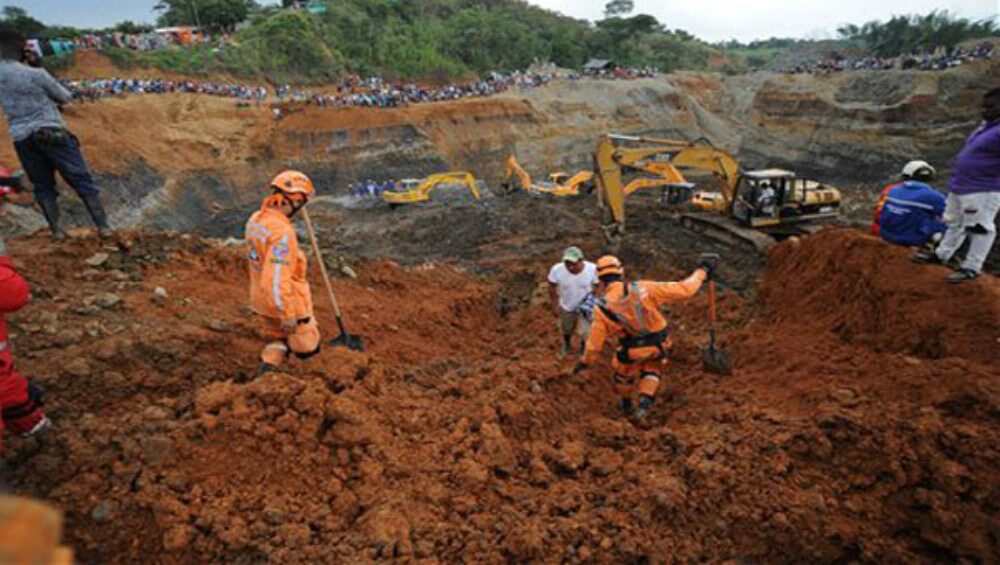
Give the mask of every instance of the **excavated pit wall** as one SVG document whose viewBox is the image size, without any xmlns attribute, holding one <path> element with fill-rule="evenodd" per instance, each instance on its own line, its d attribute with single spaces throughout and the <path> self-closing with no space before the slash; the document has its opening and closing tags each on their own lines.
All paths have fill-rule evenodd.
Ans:
<svg viewBox="0 0 1000 565">
<path fill-rule="evenodd" d="M 980 94 L 1000 81 L 1000 61 L 991 59 L 943 72 L 894 71 L 850 72 L 826 76 L 761 73 L 735 76 L 701 73 L 679 73 L 648 80 L 559 82 L 544 89 L 511 92 L 494 98 L 432 104 L 392 110 L 287 108 L 285 118 L 275 121 L 269 108 L 236 108 L 231 100 L 187 95 L 144 95 L 83 105 L 67 116 L 100 178 L 114 223 L 121 226 L 187 230 L 222 236 L 233 230 L 223 218 L 242 215 L 257 205 L 263 181 L 280 168 L 299 167 L 310 172 L 324 193 L 342 194 L 350 182 L 368 179 L 410 178 L 451 169 L 470 170 L 493 187 L 501 180 L 503 160 L 512 150 L 529 171 L 543 179 L 552 170 L 589 168 L 596 137 L 607 132 L 689 138 L 705 137 L 741 158 L 746 166 L 782 165 L 842 185 L 866 185 L 875 190 L 907 160 L 918 157 L 930 160 L 944 172 L 965 136 L 976 126 Z M 70 221 L 83 223 L 82 208 L 69 196 Z M 0 148 L 1 162 L 16 162 L 9 143 Z M 21 228 L 38 225 L 22 221 Z"/>
</svg>

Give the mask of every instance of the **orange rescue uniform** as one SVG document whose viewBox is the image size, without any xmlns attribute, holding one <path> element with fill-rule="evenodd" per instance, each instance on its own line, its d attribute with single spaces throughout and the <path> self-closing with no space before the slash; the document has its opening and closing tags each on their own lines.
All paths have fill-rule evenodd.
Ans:
<svg viewBox="0 0 1000 565">
<path fill-rule="evenodd" d="M 251 309 L 261 317 L 261 335 L 270 341 L 261 352 L 261 361 L 277 367 L 291 352 L 304 359 L 319 352 L 320 334 L 314 317 L 311 292 L 307 279 L 307 259 L 300 249 L 291 220 L 281 212 L 267 205 L 252 215 L 246 225 L 245 235 L 248 246 Z M 295 331 L 287 332 L 282 329 L 282 319 L 298 321 Z"/>
<path fill-rule="evenodd" d="M 635 379 L 641 375 L 637 389 L 641 395 L 654 396 L 659 386 L 661 369 L 667 363 L 667 353 L 673 344 L 667 322 L 659 308 L 670 302 L 691 298 L 697 293 L 706 277 L 706 272 L 700 268 L 681 282 L 636 281 L 628 283 L 628 291 L 626 295 L 626 283 L 613 281 L 603 295 L 606 308 L 595 308 L 591 332 L 585 348 L 583 360 L 589 366 L 598 360 L 606 340 L 613 337 L 618 343 L 612 362 L 616 392 L 625 399 L 635 390 Z M 629 341 L 635 341 L 638 335 L 649 336 L 635 346 L 630 346 Z"/>
</svg>

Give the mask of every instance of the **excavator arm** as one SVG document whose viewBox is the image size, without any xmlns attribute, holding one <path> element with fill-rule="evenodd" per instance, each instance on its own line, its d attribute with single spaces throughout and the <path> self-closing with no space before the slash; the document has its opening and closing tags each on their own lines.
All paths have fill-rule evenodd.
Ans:
<svg viewBox="0 0 1000 565">
<path fill-rule="evenodd" d="M 531 191 L 533 187 L 530 175 L 519 163 L 512 153 L 505 163 L 505 180 L 504 185 L 509 191 L 512 178 L 516 176 L 522 190 Z"/>
<path fill-rule="evenodd" d="M 740 178 L 740 165 L 732 156 L 704 141 L 695 142 L 615 135 L 606 135 L 599 140 L 595 157 L 595 170 L 597 181 L 599 202 L 611 213 L 604 230 L 610 235 L 623 232 L 625 219 L 625 200 L 627 196 L 642 188 L 681 186 L 691 187 L 679 169 L 696 169 L 710 172 L 718 178 L 723 186 L 722 196 L 727 213 L 731 209 L 733 200 Z M 652 176 L 636 179 L 625 185 L 623 180 L 624 171 L 635 171 L 644 172 Z M 621 147 L 621 143 L 638 143 L 646 147 Z M 661 157 L 667 160 L 650 160 L 655 157 Z"/>
<path fill-rule="evenodd" d="M 411 190 L 404 192 L 386 192 L 382 194 L 383 200 L 391 204 L 403 204 L 430 201 L 432 191 L 442 184 L 461 184 L 469 189 L 474 199 L 479 200 L 480 196 L 475 178 L 470 172 L 450 172 L 431 175 L 427 177 L 417 186 Z"/>
</svg>

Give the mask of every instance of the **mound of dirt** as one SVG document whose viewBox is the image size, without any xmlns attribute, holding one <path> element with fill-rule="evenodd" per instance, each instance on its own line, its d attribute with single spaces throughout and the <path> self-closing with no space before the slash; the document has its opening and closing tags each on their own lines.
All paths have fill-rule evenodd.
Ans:
<svg viewBox="0 0 1000 565">
<path fill-rule="evenodd" d="M 407 268 L 382 260 L 357 265 L 358 280 L 336 280 L 352 330 L 367 336 L 369 351 L 328 350 L 281 373 L 251 382 L 260 343 L 246 307 L 241 251 L 209 240 L 167 233 L 127 236 L 115 246 L 82 236 L 57 247 L 41 237 L 11 242 L 37 297 L 13 322 L 12 346 L 22 369 L 46 386 L 55 428 L 43 438 L 7 441 L 3 449 L 13 488 L 65 508 L 68 540 L 83 562 L 142 562 L 157 554 L 169 562 L 352 562 L 395 559 L 490 562 L 535 560 L 639 562 L 988 562 L 999 553 L 993 527 L 1000 421 L 996 366 L 958 357 L 917 359 L 844 341 L 833 331 L 816 331 L 803 316 L 777 320 L 771 305 L 761 310 L 729 291 L 722 294 L 722 320 L 737 363 L 735 376 L 723 381 L 702 372 L 697 352 L 705 339 L 705 296 L 669 309 L 679 345 L 648 423 L 638 427 L 620 417 L 606 365 L 572 378 L 572 360 L 559 360 L 555 323 L 543 301 L 532 300 L 548 266 L 534 260 L 488 279 L 434 262 Z M 653 256 L 637 255 L 634 270 L 679 276 Z M 320 301 L 317 319 L 328 322 L 332 312 Z"/>
<path fill-rule="evenodd" d="M 818 332 L 832 332 L 845 342 L 883 352 L 904 353 L 923 358 L 961 357 L 995 364 L 1000 340 L 1000 281 L 988 276 L 975 283 L 957 287 L 944 283 L 945 269 L 918 266 L 909 261 L 909 250 L 888 244 L 878 238 L 852 230 L 827 230 L 801 241 L 777 246 L 769 256 L 766 277 L 760 292 L 770 313 L 776 322 L 792 319 L 806 320 Z"/>
</svg>

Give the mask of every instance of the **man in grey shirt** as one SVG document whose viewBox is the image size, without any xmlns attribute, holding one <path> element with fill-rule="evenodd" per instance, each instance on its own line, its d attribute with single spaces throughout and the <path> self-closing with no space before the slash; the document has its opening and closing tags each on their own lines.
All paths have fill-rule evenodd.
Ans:
<svg viewBox="0 0 1000 565">
<path fill-rule="evenodd" d="M 16 61 L 21 55 L 23 39 L 15 34 L 4 34 L 0 39 L 0 104 L 8 123 L 9 131 L 22 166 L 34 186 L 35 197 L 51 229 L 53 238 L 57 240 L 65 239 L 66 235 L 60 225 L 60 213 L 57 201 L 56 172 L 77 192 L 102 236 L 111 234 L 106 214 L 99 198 L 99 190 L 81 152 L 79 141 L 68 129 L 60 113 L 60 107 L 72 101 L 72 95 L 43 69 L 30 67 Z"/>
</svg>

